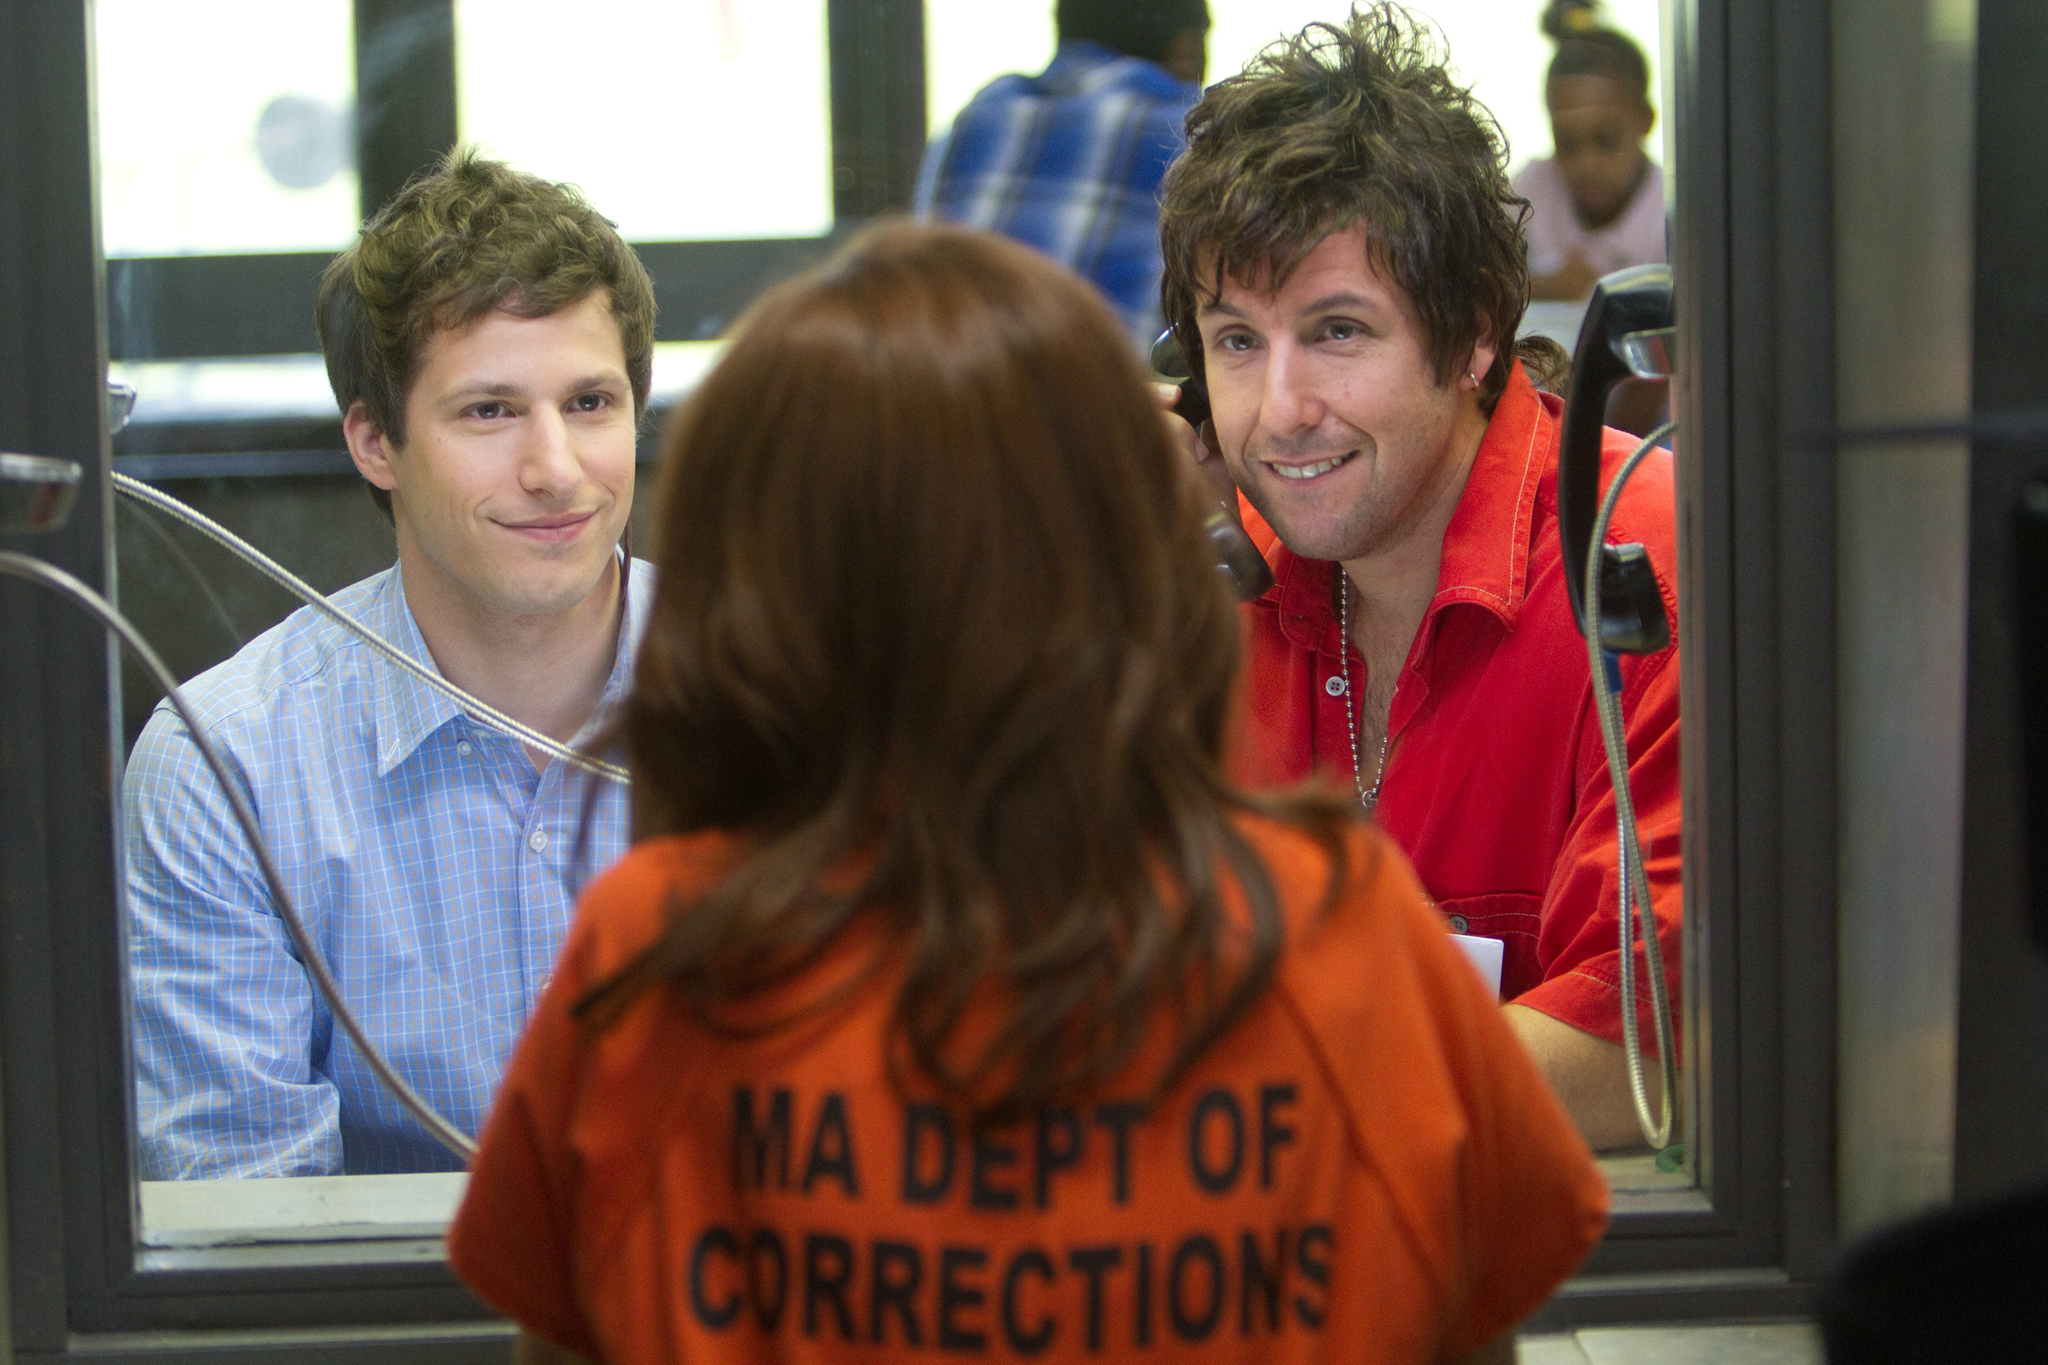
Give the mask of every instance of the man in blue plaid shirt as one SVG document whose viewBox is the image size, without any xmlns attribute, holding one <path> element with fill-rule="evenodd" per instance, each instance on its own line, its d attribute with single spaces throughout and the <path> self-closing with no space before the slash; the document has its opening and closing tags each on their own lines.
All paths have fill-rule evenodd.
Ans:
<svg viewBox="0 0 2048 1365">
<path fill-rule="evenodd" d="M 636 435 L 650 383 L 654 300 L 647 274 L 614 229 L 571 189 L 459 153 L 384 207 L 323 278 L 318 326 L 350 453 L 395 528 L 397 565 L 336 595 L 336 605 L 452 682 L 540 733 L 571 744 L 591 736 L 630 683 L 634 639 L 647 614 L 653 574 L 618 550 L 633 497 Z M 628 827 L 626 790 L 497 732 L 309 608 L 300 610 L 184 689 L 256 814 L 289 892 L 370 1040 L 411 1086 L 461 1129 L 478 1131 L 520 1030 L 551 970 L 581 882 L 625 849 Z M 385 1092 L 316 992 L 223 795 L 176 714 L 160 705 L 132 753 L 123 787 L 142 1176 L 175 1179 L 459 1169 L 460 1165 Z"/>
<path fill-rule="evenodd" d="M 1209 17 L 1205 0 L 1058 0 L 1058 46 L 1052 63 L 1040 76 L 1006 75 L 984 87 L 927 150 L 916 193 L 916 213 L 1002 233 L 1036 248 L 1096 284 L 1138 344 L 1147 346 L 1160 329 L 1159 288 L 1162 265 L 1158 236 L 1158 190 L 1167 167 L 1184 147 L 1183 118 L 1201 94 Z"/>
</svg>

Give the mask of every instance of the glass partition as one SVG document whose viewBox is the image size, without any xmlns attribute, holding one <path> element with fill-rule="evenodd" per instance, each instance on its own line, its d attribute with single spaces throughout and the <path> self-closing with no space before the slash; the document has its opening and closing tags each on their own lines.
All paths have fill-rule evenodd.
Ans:
<svg viewBox="0 0 2048 1365">
<path fill-rule="evenodd" d="M 1008 72 L 1040 72 L 1051 61 L 1057 41 L 1051 5 L 991 5 L 971 0 L 924 0 L 926 100 L 927 123 L 934 134 L 949 125 L 962 107 L 987 82 Z"/>
<path fill-rule="evenodd" d="M 301 0 L 288 6 L 241 0 L 170 6 L 146 0 L 98 0 L 92 10 L 96 22 L 102 233 L 108 257 L 318 250 L 344 246 L 357 227 L 357 181 L 354 162 L 355 58 L 350 0 Z"/>
<path fill-rule="evenodd" d="M 1513 166 L 1551 153 L 1551 131 L 1543 100 L 1543 74 L 1551 50 L 1536 26 L 1541 6 L 1509 7 L 1487 0 L 1438 0 L 1414 6 L 1442 29 L 1458 71 L 1471 82 L 1507 133 Z M 927 113 L 933 131 L 946 126 L 976 90 L 1001 73 L 1040 71 L 1050 59 L 1057 39 L 1050 4 L 998 8 L 972 0 L 925 0 Z M 1234 75 L 1265 45 L 1316 21 L 1340 17 L 1345 7 L 1315 0 L 1211 0 L 1206 84 Z M 1610 0 L 1604 11 L 1608 23 L 1633 37 L 1650 61 L 1652 91 L 1662 89 L 1660 0 Z"/>
<path fill-rule="evenodd" d="M 633 241 L 653 243 L 820 236 L 834 227 L 827 6 L 821 0 L 665 3 L 607 0 L 578 10 L 578 31 L 633 35 L 604 47 L 601 79 L 536 78 L 535 37 L 560 28 L 556 9 L 536 3 L 456 0 L 456 101 L 460 134 L 544 176 L 572 181 Z M 174 28 L 130 0 L 102 0 L 98 9 L 108 254 L 336 249 L 356 226 L 355 179 L 346 159 L 319 181 L 322 117 L 347 121 L 353 88 L 350 5 L 294 7 L 291 24 L 257 23 L 229 0 L 183 9 Z M 303 353 L 262 357 L 203 357 L 116 365 L 114 376 L 137 389 L 136 424 L 162 438 L 134 454 L 117 447 L 116 469 L 151 481 L 221 520 L 324 591 L 339 590 L 391 565 L 391 531 L 372 507 L 344 450 L 319 357 Z M 143 1182 L 139 1244 L 157 1257 L 204 1247 L 431 1237 L 459 1196 L 460 1174 L 387 1171 L 252 1181 Z M 213 546 L 126 503 L 117 512 L 124 604 L 186 677 L 227 657 L 291 612 L 297 603 Z M 1517 167 L 1551 147 L 1541 91 L 1550 51 L 1530 13 L 1512 24 L 1481 0 L 1430 5 L 1457 64 L 1506 128 Z M 925 0 L 927 108 L 937 129 L 992 75 L 1041 68 L 1053 49 L 1048 4 L 996 15 L 980 0 Z M 166 54 L 219 30 L 257 34 L 237 69 L 265 73 L 194 107 L 193 125 L 154 81 Z M 1208 80 L 1223 79 L 1274 38 L 1330 11 L 1327 6 L 1212 0 Z M 1611 1183 L 1657 1207 L 1693 1186 L 1693 1163 L 1634 1152 L 1609 1161 Z M 656 354 L 656 412 L 684 396 L 716 352 L 716 343 L 664 342 Z M 1654 3 L 1630 0 L 1611 6 L 1613 20 L 1636 36 L 1655 68 L 1661 54 Z M 229 163 L 249 190 L 219 191 L 218 223 L 156 208 L 209 199 L 209 187 L 230 185 Z M 156 696 L 132 674 L 126 730 L 131 744 Z M 201 167 L 168 179 L 157 163 L 184 143 L 220 149 L 177 162 Z M 1578 313 L 1528 321 L 1570 344 Z M 230 444 L 243 458 L 230 469 L 212 458 Z"/>
<path fill-rule="evenodd" d="M 1544 96 L 1544 75 L 1553 49 L 1536 22 L 1542 6 L 1510 9 L 1490 0 L 1432 0 L 1414 7 L 1440 28 L 1456 69 L 1496 117 L 1507 140 L 1512 174 L 1553 153 L 1553 134 Z M 927 35 L 927 117 L 934 134 L 946 127 L 978 89 L 1001 74 L 1043 70 L 1057 44 L 1051 6 L 993 9 L 977 0 L 925 0 Z M 1313 0 L 1211 0 L 1205 83 L 1213 84 L 1238 72 L 1266 45 L 1313 22 L 1341 17 L 1345 7 Z M 1659 0 L 1613 0 L 1602 9 L 1604 22 L 1632 38 L 1647 59 L 1653 105 L 1661 100 L 1663 52 Z M 1574 344 L 1584 309 L 1584 293 L 1570 299 L 1533 299 L 1523 329 L 1548 336 L 1568 349 Z M 1661 132 L 1648 140 L 1651 160 L 1664 161 Z M 1632 425 L 1647 430 L 1649 413 L 1638 413 Z"/>
<path fill-rule="evenodd" d="M 1685 548 L 1688 967 L 1686 1097 L 1698 1187 L 1619 1199 L 1612 1235 L 1533 1327 L 1786 1316 L 1806 1314 L 1837 1247 L 1837 1180 L 1854 1114 L 1836 1111 L 1838 905 L 1838 848 L 1837 680 L 1856 662 L 1837 652 L 1835 415 L 1835 248 L 1854 225 L 1830 209 L 1843 107 L 1813 75 L 1855 55 L 1846 5 L 1669 0 L 1675 99 L 1659 112 L 1680 127 L 1674 231 L 1682 326 L 1680 492 Z M 122 1014 L 127 973 L 115 886 L 105 635 L 84 616 L 9 589 L 14 650 L 0 650 L 5 888 L 5 1135 L 9 1154 L 11 1339 L 17 1354 L 113 1359 L 326 1349 L 369 1360 L 504 1360 L 510 1340 L 446 1271 L 436 1237 L 392 1239 L 435 1223 L 439 1198 L 418 1197 L 369 1240 L 299 1241 L 296 1205 L 323 1200 L 323 1185 L 256 1183 L 212 1208 L 205 1188 L 135 1187 Z M 310 285 L 327 250 L 153 260 L 158 267 L 231 263 L 239 272 L 165 270 L 155 314 L 173 320 L 205 308 L 262 326 L 193 330 L 156 349 L 132 343 L 139 306 L 122 293 L 129 260 L 101 271 L 89 62 L 94 17 L 115 7 L 0 0 L 21 42 L 1 53 L 0 121 L 19 173 L 0 179 L 1 340 L 24 384 L 0 414 L 7 448 L 75 459 L 88 471 L 70 528 L 28 546 L 95 584 L 112 581 L 100 363 L 110 339 L 117 357 L 160 360 L 310 351 Z M 241 423 L 114 447 L 115 467 L 228 498 L 253 492 L 252 475 L 220 473 L 223 452 L 277 469 L 340 453 L 331 429 Z M 306 506 L 298 522 L 250 504 L 245 525 L 291 559 L 337 538 L 344 505 L 374 519 L 351 474 L 335 473 L 334 517 Z M 173 574 L 123 544 L 119 576 L 124 598 Z M 376 0 L 383 16 L 450 22 L 453 0 Z M 905 0 L 832 3 L 833 25 L 880 12 L 904 30 Z M 449 1177 L 332 1177 L 368 1208 L 392 1206 L 378 1184 Z M 1857 59 L 1853 69 L 1874 88 L 1917 78 L 1911 66 Z M 862 78 L 900 93 L 923 85 L 914 60 L 896 68 Z M 159 609 L 153 631 L 211 611 L 190 594 Z M 225 80 L 211 61 L 166 42 L 157 59 Z M 194 44 L 215 40 L 202 4 L 176 7 Z M 719 265 L 768 253 L 707 252 Z M 719 297 L 690 317 L 731 314 Z M 371 174 L 403 157 L 365 157 Z M 102 35 L 100 72 L 117 71 Z"/>
<path fill-rule="evenodd" d="M 540 175 L 577 184 L 631 242 L 816 236 L 829 230 L 833 220 L 825 0 L 692 0 L 663 4 L 637 0 L 600 0 L 576 6 L 573 36 L 562 31 L 562 9 L 546 0 L 460 0 L 455 4 L 458 135 Z M 535 46 L 590 39 L 601 68 L 580 65 L 536 79 Z"/>
</svg>

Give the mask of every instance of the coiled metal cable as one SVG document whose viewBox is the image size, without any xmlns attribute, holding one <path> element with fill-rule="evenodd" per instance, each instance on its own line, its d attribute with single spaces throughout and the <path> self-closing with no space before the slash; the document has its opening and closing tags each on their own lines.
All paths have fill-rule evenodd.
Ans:
<svg viewBox="0 0 2048 1365">
<path fill-rule="evenodd" d="M 582 753 L 520 722 L 452 684 L 433 669 L 415 659 L 344 612 L 306 582 L 231 531 L 173 497 L 129 475 L 116 472 L 110 477 L 117 492 L 157 509 L 215 541 L 260 572 L 370 645 L 391 663 L 453 699 L 475 719 L 557 759 L 619 783 L 631 785 L 627 768 Z"/>
<path fill-rule="evenodd" d="M 182 694 L 177 679 L 132 623 L 88 585 L 58 567 L 17 552 L 0 551 L 0 575 L 20 578 L 50 588 L 86 608 L 118 637 L 156 681 L 185 725 L 206 764 L 220 784 L 236 820 L 253 850 L 272 898 L 308 972 L 339 1025 L 378 1079 L 437 1140 L 466 1162 L 474 1158 L 478 1146 L 399 1077 L 375 1047 L 344 1000 L 338 983 L 310 936 L 289 895 L 255 817 L 241 791 L 235 786 L 219 753 Z"/>
<path fill-rule="evenodd" d="M 1624 1057 L 1638 1125 L 1650 1146 L 1661 1153 L 1670 1145 L 1675 1089 L 1675 1067 L 1668 992 L 1628 779 L 1626 738 L 1620 705 L 1609 682 L 1600 618 L 1600 586 L 1607 529 L 1621 491 L 1640 463 L 1677 424 L 1668 421 L 1647 435 L 1618 470 L 1601 503 L 1592 531 L 1585 578 L 1583 634 L 1587 642 L 1594 695 L 1616 806 L 1618 856 L 1620 965 L 1619 969 Z M 1662 1083 L 1661 1113 L 1653 1115 L 1647 1089 L 1636 1008 L 1634 936 L 1631 908 L 1632 900 L 1645 922 L 1644 949 Z"/>
</svg>

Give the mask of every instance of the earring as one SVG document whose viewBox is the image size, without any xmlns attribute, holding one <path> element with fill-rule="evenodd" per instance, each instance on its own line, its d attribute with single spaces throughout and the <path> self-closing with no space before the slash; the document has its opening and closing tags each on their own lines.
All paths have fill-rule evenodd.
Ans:
<svg viewBox="0 0 2048 1365">
<path fill-rule="evenodd" d="M 1468 369 L 1467 377 L 1470 387 L 1475 389 L 1480 386 L 1480 381 L 1476 375 L 1472 370 Z"/>
</svg>

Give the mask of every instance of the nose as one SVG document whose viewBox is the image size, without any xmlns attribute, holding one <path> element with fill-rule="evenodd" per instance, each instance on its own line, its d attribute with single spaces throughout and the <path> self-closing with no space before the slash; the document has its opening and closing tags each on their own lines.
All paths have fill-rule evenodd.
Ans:
<svg viewBox="0 0 2048 1365">
<path fill-rule="evenodd" d="M 567 501 L 582 481 L 582 468 L 571 432 L 562 412 L 542 404 L 533 416 L 520 452 L 519 475 L 522 490 L 552 501 Z"/>
<path fill-rule="evenodd" d="M 1262 427 L 1274 436 L 1291 436 L 1314 428 L 1323 419 L 1325 407 L 1314 381 L 1308 357 L 1302 349 L 1286 339 L 1269 343 L 1268 359 L 1264 369 L 1260 418 Z"/>
</svg>

